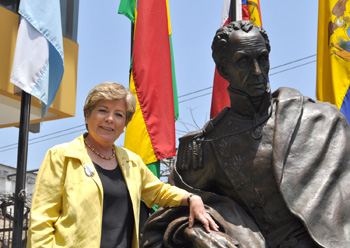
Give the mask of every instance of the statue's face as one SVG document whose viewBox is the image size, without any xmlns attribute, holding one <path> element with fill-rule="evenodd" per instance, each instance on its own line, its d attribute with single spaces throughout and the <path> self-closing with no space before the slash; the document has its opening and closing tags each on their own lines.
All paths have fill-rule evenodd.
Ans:
<svg viewBox="0 0 350 248">
<path fill-rule="evenodd" d="M 244 93 L 252 97 L 260 96 L 265 93 L 267 86 L 269 67 L 269 53 L 266 47 L 264 39 L 256 27 L 247 33 L 241 30 L 233 32 L 230 38 L 230 49 L 231 51 L 228 56 L 228 63 L 225 67 L 227 78 L 230 83 L 231 87 Z"/>
</svg>

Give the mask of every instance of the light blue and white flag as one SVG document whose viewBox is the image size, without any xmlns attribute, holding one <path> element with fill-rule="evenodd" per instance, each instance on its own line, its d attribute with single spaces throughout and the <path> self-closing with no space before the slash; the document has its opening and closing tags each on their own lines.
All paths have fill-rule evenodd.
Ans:
<svg viewBox="0 0 350 248">
<path fill-rule="evenodd" d="M 29 94 L 41 100 L 42 106 L 42 120 L 54 99 L 62 79 L 64 71 L 64 58 L 62 32 L 60 6 L 60 0 L 20 0 L 19 13 L 21 16 L 17 39 L 14 59 L 10 81 L 17 86 Z"/>
</svg>

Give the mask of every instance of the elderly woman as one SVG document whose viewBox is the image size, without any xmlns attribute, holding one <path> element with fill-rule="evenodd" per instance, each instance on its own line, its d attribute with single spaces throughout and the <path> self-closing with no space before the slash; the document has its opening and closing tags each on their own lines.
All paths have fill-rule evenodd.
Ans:
<svg viewBox="0 0 350 248">
<path fill-rule="evenodd" d="M 122 133 L 134 114 L 136 101 L 132 93 L 121 85 L 116 83 L 109 82 L 98 85 L 90 91 L 84 106 L 84 115 L 88 132 L 70 142 L 53 147 L 48 151 L 39 171 L 36 182 L 31 209 L 28 244 L 31 247 L 139 247 L 139 225 L 140 203 L 141 199 L 150 207 L 156 204 L 164 207 L 185 206 L 190 205 L 190 226 L 192 226 L 195 218 L 202 222 L 208 233 L 212 229 L 217 231 L 218 227 L 211 217 L 206 213 L 201 198 L 176 187 L 161 182 L 143 163 L 139 156 L 121 147 L 115 146 L 114 143 Z"/>
</svg>

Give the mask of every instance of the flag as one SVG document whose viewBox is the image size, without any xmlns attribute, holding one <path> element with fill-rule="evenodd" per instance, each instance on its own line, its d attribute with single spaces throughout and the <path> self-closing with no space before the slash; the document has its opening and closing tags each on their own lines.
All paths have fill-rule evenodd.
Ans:
<svg viewBox="0 0 350 248">
<path fill-rule="evenodd" d="M 135 23 L 136 14 L 137 10 L 135 8 L 135 4 L 137 0 L 121 0 L 120 3 L 118 11 L 119 14 L 123 14 L 124 15 L 128 18 L 129 18 L 132 23 Z"/>
<path fill-rule="evenodd" d="M 41 100 L 42 108 L 42 119 L 53 101 L 63 76 L 64 68 L 64 59 L 62 33 L 61 21 L 60 4 L 60 0 L 21 0 L 19 6 L 20 22 L 16 44 L 14 59 L 11 74 L 10 81 L 24 91 Z"/>
<path fill-rule="evenodd" d="M 343 113 L 350 123 L 350 92 L 349 88 L 350 84 L 350 8 L 350 2 L 346 0 L 321 0 L 319 4 L 318 31 L 317 62 L 317 99 L 325 102 L 329 102 L 337 106 L 339 110 Z"/>
<path fill-rule="evenodd" d="M 229 22 L 234 21 L 231 16 L 235 17 L 235 20 L 251 20 L 254 25 L 262 26 L 259 0 L 238 0 L 234 1 L 230 0 L 224 0 L 224 3 L 220 27 L 226 26 Z M 214 117 L 226 107 L 230 105 L 229 97 L 227 92 L 227 88 L 229 84 L 219 73 L 215 67 L 213 88 L 211 108 L 210 118 Z M 231 8 L 231 4 L 235 4 L 235 12 L 233 16 L 230 12 Z"/>
<path fill-rule="evenodd" d="M 159 160 L 175 156 L 175 119 L 178 115 L 178 109 L 176 83 L 175 81 L 172 51 L 171 32 L 168 5 L 167 0 L 122 0 L 119 7 L 118 13 L 125 14 L 129 19 L 135 23 L 131 73 L 130 80 L 130 89 L 137 99 L 136 111 L 132 120 L 128 125 L 126 129 L 124 146 L 139 155 L 145 164 L 159 177 Z"/>
</svg>

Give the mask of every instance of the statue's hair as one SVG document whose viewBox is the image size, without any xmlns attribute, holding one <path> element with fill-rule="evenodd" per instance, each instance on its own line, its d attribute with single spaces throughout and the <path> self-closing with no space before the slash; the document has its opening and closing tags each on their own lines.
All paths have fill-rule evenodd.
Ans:
<svg viewBox="0 0 350 248">
<path fill-rule="evenodd" d="M 256 27 L 264 39 L 267 50 L 270 52 L 271 48 L 268 36 L 266 32 L 262 27 L 254 25 L 251 21 L 247 20 L 241 20 L 239 21 L 235 21 L 230 23 L 225 26 L 218 29 L 214 37 L 211 48 L 212 48 L 212 56 L 216 64 L 226 64 L 227 56 L 229 53 L 229 38 L 231 37 L 232 33 L 236 31 L 241 30 L 248 33 L 255 27 Z"/>
</svg>

